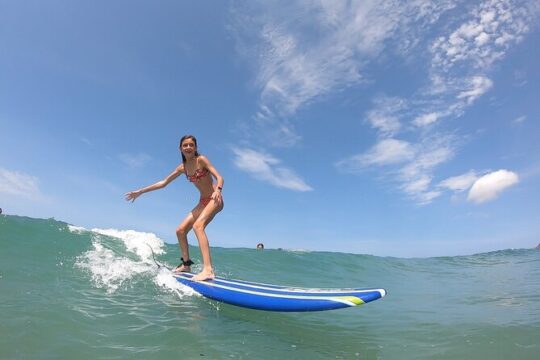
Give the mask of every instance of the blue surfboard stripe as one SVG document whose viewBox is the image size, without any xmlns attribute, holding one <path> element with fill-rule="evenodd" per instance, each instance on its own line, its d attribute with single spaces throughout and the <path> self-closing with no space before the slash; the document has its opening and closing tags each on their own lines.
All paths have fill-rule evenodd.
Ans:
<svg viewBox="0 0 540 360">
<path fill-rule="evenodd" d="M 353 288 L 355 289 L 338 289 L 298 288 L 292 287 L 271 285 L 262 283 L 250 282 L 239 280 L 226 279 L 217 277 L 215 279 L 209 282 L 210 283 L 219 284 L 240 289 L 253 290 L 258 290 L 265 293 L 269 293 L 297 295 L 303 295 L 307 294 L 311 295 L 332 296 L 347 296 L 356 293 L 370 292 L 375 289 Z M 181 276 L 190 279 L 194 275 L 189 273 L 182 273 Z"/>
<path fill-rule="evenodd" d="M 358 296 L 364 293 L 373 291 L 373 289 L 312 289 L 290 288 L 282 288 L 276 289 L 264 287 L 241 284 L 233 282 L 216 281 L 215 284 L 232 287 L 236 289 L 255 291 L 266 294 L 277 294 L 295 296 Z"/>
</svg>

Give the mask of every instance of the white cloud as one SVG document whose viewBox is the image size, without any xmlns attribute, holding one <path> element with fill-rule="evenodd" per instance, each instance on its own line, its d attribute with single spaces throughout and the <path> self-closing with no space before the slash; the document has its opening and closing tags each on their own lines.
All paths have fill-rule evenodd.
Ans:
<svg viewBox="0 0 540 360">
<path fill-rule="evenodd" d="M 21 197 L 33 200 L 38 200 L 44 198 L 38 186 L 38 178 L 34 176 L 19 172 L 0 168 L 0 193 Z"/>
<path fill-rule="evenodd" d="M 469 201 L 479 204 L 494 199 L 504 190 L 515 184 L 520 180 L 516 173 L 503 169 L 501 170 L 495 171 L 485 175 L 476 180 L 470 190 L 468 196 Z"/>
<path fill-rule="evenodd" d="M 232 11 L 230 31 L 236 36 L 238 50 L 251 64 L 255 64 L 257 86 L 261 89 L 260 106 L 265 111 L 258 111 L 253 119 L 259 127 L 261 119 L 264 129 L 258 131 L 265 136 L 272 123 L 282 123 L 284 118 L 289 118 L 302 107 L 318 100 L 326 95 L 365 81 L 362 70 L 388 46 L 394 51 L 399 48 L 403 53 L 416 46 L 421 36 L 418 32 L 427 31 L 427 26 L 436 22 L 441 14 L 455 6 L 455 0 L 432 1 L 414 0 L 407 2 L 396 1 L 354 0 L 349 2 L 307 1 L 290 1 L 279 6 L 266 2 L 251 2 L 240 5 Z M 372 117 L 372 124 L 391 134 L 399 127 L 395 118 Z M 293 145 L 300 137 L 294 135 L 294 129 L 290 128 L 285 132 L 293 135 L 285 143 Z"/>
<path fill-rule="evenodd" d="M 429 186 L 432 180 L 430 176 L 423 173 L 415 177 L 409 181 L 404 183 L 402 187 L 405 192 L 412 195 L 421 194 L 426 192 L 429 188 Z"/>
<path fill-rule="evenodd" d="M 520 116 L 516 118 L 512 121 L 515 125 L 520 125 L 524 123 L 527 118 L 526 116 Z"/>
<path fill-rule="evenodd" d="M 424 42 L 426 37 L 425 33 L 429 31 L 432 26 L 438 22 L 442 14 L 456 7 L 459 1 L 453 0 L 425 1 L 427 0 L 412 0 L 405 2 L 389 2 L 388 6 L 393 7 L 402 8 L 402 15 L 405 19 L 397 30 L 399 34 L 394 45 L 400 50 L 403 55 L 407 55 L 407 53 L 412 53 L 414 49 Z"/>
<path fill-rule="evenodd" d="M 461 175 L 448 178 L 444 180 L 439 183 L 439 187 L 446 188 L 456 192 L 461 192 L 469 189 L 478 178 L 475 171 L 471 169 L 471 171 Z"/>
<path fill-rule="evenodd" d="M 407 164 L 400 169 L 396 180 L 401 183 L 400 187 L 405 193 L 419 204 L 425 204 L 429 203 L 435 198 L 442 194 L 438 189 L 432 189 L 432 183 L 433 173 L 436 167 L 452 158 L 455 152 L 454 139 L 450 136 L 434 136 L 423 140 L 421 144 L 417 145 L 418 150 L 414 158 Z"/>
<path fill-rule="evenodd" d="M 434 65 L 447 70 L 451 67 L 464 62 L 469 62 L 477 68 L 489 67 L 493 62 L 503 57 L 511 45 L 518 43 L 523 39 L 523 35 L 529 31 L 528 22 L 531 16 L 528 7 L 511 0 L 488 0 L 479 4 L 471 11 L 469 20 L 460 26 L 448 36 L 440 36 L 430 48 L 434 55 Z"/>
<path fill-rule="evenodd" d="M 343 168 L 357 171 L 367 166 L 376 165 L 394 165 L 383 170 L 387 176 L 395 177 L 399 189 L 419 203 L 428 203 L 441 194 L 443 187 L 456 191 L 466 186 L 470 187 L 475 179 L 473 173 L 449 179 L 438 184 L 433 183 L 435 169 L 441 164 L 450 160 L 455 152 L 458 139 L 450 133 L 446 134 L 432 135 L 435 128 L 429 126 L 439 122 L 444 118 L 461 116 L 467 107 L 471 106 L 494 86 L 493 81 L 486 75 L 493 62 L 503 57 L 511 45 L 518 43 L 529 28 L 526 24 L 533 10 L 515 4 L 508 0 L 489 0 L 473 7 L 463 22 L 450 29 L 449 34 L 438 37 L 429 47 L 432 57 L 429 74 L 430 84 L 429 89 L 413 93 L 409 98 L 390 101 L 386 98 L 377 97 L 372 110 L 366 111 L 366 117 L 372 127 L 378 130 L 378 135 L 384 137 L 395 137 L 403 131 L 419 131 L 416 141 L 410 140 L 407 145 L 415 152 L 411 158 L 398 158 L 394 153 L 380 150 L 375 147 L 366 153 L 354 156 L 338 163 Z M 401 126 L 408 121 L 414 128 Z M 431 143 L 432 139 L 439 139 Z"/>
<path fill-rule="evenodd" d="M 146 165 L 152 158 L 152 157 L 144 153 L 135 154 L 123 153 L 119 155 L 118 156 L 118 157 L 121 161 L 127 165 L 132 168 L 140 168 Z"/>
<path fill-rule="evenodd" d="M 427 138 L 420 143 L 414 145 L 406 141 L 395 139 L 383 139 L 366 152 L 339 161 L 335 164 L 337 168 L 343 171 L 353 173 L 359 173 L 370 167 L 388 166 L 385 170 L 386 176 L 392 179 L 392 182 L 397 183 L 400 190 L 419 204 L 426 204 L 441 195 L 441 190 L 432 187 L 433 172 L 436 167 L 452 158 L 455 152 L 455 139 L 451 136 L 438 135 Z"/>
<path fill-rule="evenodd" d="M 396 139 L 383 139 L 366 152 L 361 154 L 355 155 L 337 162 L 336 166 L 340 169 L 347 172 L 357 172 L 369 166 L 376 165 L 387 165 L 401 163 L 411 159 L 414 157 L 415 150 L 408 142 Z"/>
<path fill-rule="evenodd" d="M 295 29 L 295 24 L 288 24 L 277 18 L 270 20 L 265 16 L 260 31 L 258 41 L 262 41 L 265 47 L 257 56 L 256 60 L 259 66 L 256 81 L 261 90 L 260 97 L 260 107 L 265 111 L 259 111 L 254 120 L 265 120 L 256 124 L 263 127 L 262 133 L 267 133 L 268 128 L 281 127 L 283 135 L 291 135 L 286 142 L 293 144 L 300 138 L 294 132 L 293 128 L 282 120 L 295 114 L 299 109 L 334 90 L 338 90 L 359 82 L 362 78 L 359 71 L 359 64 L 353 57 L 355 44 L 346 39 L 346 44 L 339 38 L 344 36 L 339 31 L 340 27 L 326 29 L 330 30 L 316 42 L 306 39 L 304 34 Z M 295 12 L 304 12 L 296 7 Z M 320 24 L 312 23 L 315 27 Z"/>
<path fill-rule="evenodd" d="M 475 76 L 466 80 L 465 89 L 462 90 L 457 96 L 458 99 L 462 99 L 469 105 L 473 103 L 474 101 L 485 93 L 493 86 L 493 82 L 489 79 L 483 76 Z"/>
<path fill-rule="evenodd" d="M 416 156 L 407 166 L 403 167 L 401 172 L 406 179 L 413 178 L 427 171 L 430 171 L 437 166 L 451 159 L 454 154 L 454 150 L 450 144 L 448 138 L 442 138 L 435 142 L 430 144 L 429 141 L 425 141 L 421 149 Z"/>
<path fill-rule="evenodd" d="M 493 81 L 486 76 L 494 63 L 503 58 L 511 47 L 521 41 L 530 29 L 529 25 L 537 15 L 540 9 L 538 5 L 527 1 L 511 0 L 488 0 L 480 3 L 472 8 L 463 22 L 456 24 L 452 31 L 435 39 L 429 47 L 432 57 L 430 74 L 431 80 L 431 87 L 424 102 L 431 102 L 433 110 L 448 116 L 460 117 L 464 110 L 493 87 Z"/>
<path fill-rule="evenodd" d="M 419 127 L 422 127 L 430 125 L 434 123 L 439 119 L 441 114 L 437 112 L 430 112 L 432 113 L 423 114 L 417 117 L 413 120 L 413 124 Z"/>
<path fill-rule="evenodd" d="M 442 193 L 440 191 L 434 190 L 429 190 L 421 193 L 416 194 L 416 201 L 418 205 L 426 205 L 432 202 L 435 198 L 439 197 Z"/>
<path fill-rule="evenodd" d="M 459 181 L 471 181 L 472 177 L 454 178 L 438 185 L 432 183 L 436 167 L 452 158 L 455 151 L 455 140 L 453 135 L 434 135 L 443 141 L 430 144 L 433 129 L 429 126 L 447 117 L 460 117 L 464 111 L 493 87 L 493 81 L 484 74 L 491 64 L 502 56 L 509 46 L 519 41 L 518 36 L 504 46 L 493 45 L 498 34 L 497 21 L 502 21 L 502 26 L 508 29 L 514 26 L 509 20 L 507 10 L 511 11 L 513 18 L 526 19 L 525 13 L 508 6 L 509 2 L 494 0 L 475 7 L 469 14 L 467 20 L 447 35 L 440 37 L 430 46 L 433 58 L 430 73 L 431 85 L 429 91 L 412 94 L 409 99 L 384 98 L 377 97 L 372 110 L 367 111 L 366 117 L 372 127 L 377 128 L 379 136 L 394 137 L 404 130 L 421 130 L 417 142 L 412 141 L 407 144 L 415 150 L 414 157 L 405 160 L 391 156 L 385 161 L 385 155 L 393 153 L 378 151 L 376 147 L 364 154 L 354 156 L 340 163 L 344 168 L 355 169 L 371 165 L 390 164 L 399 165 L 400 161 L 391 162 L 393 158 L 408 162 L 399 169 L 392 168 L 385 170 L 391 176 L 397 173 L 397 180 L 400 189 L 420 203 L 427 203 L 439 195 L 441 188 L 456 186 Z M 403 128 L 402 123 L 408 119 L 417 129 Z M 457 63 L 464 64 L 463 68 L 453 68 Z M 528 27 L 520 27 L 524 34 Z"/>
<path fill-rule="evenodd" d="M 309 191 L 313 190 L 310 186 L 305 183 L 294 171 L 281 165 L 281 161 L 269 154 L 257 151 L 247 148 L 232 148 L 235 155 L 234 163 L 238 168 L 248 173 L 256 179 L 266 182 L 278 187 L 298 191 Z"/>
<path fill-rule="evenodd" d="M 395 53 L 414 61 L 421 60 L 426 48 L 430 57 L 427 74 L 429 81 L 423 89 L 413 90 L 409 97 L 378 96 L 373 101 L 373 107 L 365 112 L 364 120 L 377 131 L 378 143 L 367 151 L 344 159 L 335 164 L 338 169 L 354 173 L 363 171 L 368 167 L 384 166 L 383 173 L 394 178 L 399 189 L 420 203 L 428 203 L 441 194 L 442 189 L 457 186 L 458 180 L 434 183 L 436 168 L 453 157 L 459 139 L 452 133 L 432 134 L 444 127 L 429 125 L 441 123 L 444 118 L 457 118 L 495 85 L 488 75 L 492 64 L 503 57 L 512 46 L 518 43 L 529 30 L 528 24 L 536 11 L 529 1 L 491 0 L 467 6 L 448 17 L 440 16 L 464 1 L 454 0 L 429 1 L 424 0 L 398 1 L 355 0 L 348 2 L 306 1 L 292 1 L 278 7 L 269 2 L 250 2 L 241 9 L 233 11 L 234 16 L 237 45 L 256 72 L 256 86 L 260 89 L 259 108 L 244 129 L 248 140 L 263 141 L 272 146 L 295 146 L 302 137 L 296 133 L 292 119 L 299 109 L 352 86 L 377 82 L 369 72 L 371 65 L 387 64 Z M 409 141 L 397 140 L 405 133 Z M 431 37 L 433 33 L 442 34 L 435 39 Z"/>
<path fill-rule="evenodd" d="M 478 99 L 489 91 L 494 85 L 492 80 L 483 75 L 477 75 L 465 76 L 462 74 L 455 76 L 451 74 L 438 73 L 434 72 L 430 76 L 431 83 L 427 90 L 420 94 L 415 100 L 409 102 L 420 108 L 420 114 L 413 120 L 413 124 L 420 128 L 423 128 L 443 118 L 452 116 L 453 118 L 461 116 L 466 108 L 470 106 Z M 424 108 L 431 109 L 426 113 Z M 418 110 L 412 109 L 413 113 Z"/>
<path fill-rule="evenodd" d="M 396 139 L 383 139 L 378 143 L 363 156 L 364 162 L 367 165 L 382 165 L 393 164 L 409 160 L 414 156 L 414 149 L 411 144 L 405 141 Z"/>
<path fill-rule="evenodd" d="M 379 131 L 382 136 L 392 136 L 400 130 L 401 126 L 399 119 L 399 115 L 406 107 L 405 102 L 399 98 L 382 97 L 374 100 L 375 108 L 367 112 L 367 120 L 371 125 L 371 126 Z"/>
</svg>

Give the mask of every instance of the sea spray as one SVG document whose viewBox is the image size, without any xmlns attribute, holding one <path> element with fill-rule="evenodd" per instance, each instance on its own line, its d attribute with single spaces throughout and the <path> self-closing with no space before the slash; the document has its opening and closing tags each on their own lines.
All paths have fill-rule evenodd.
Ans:
<svg viewBox="0 0 540 360">
<path fill-rule="evenodd" d="M 181 297 L 194 295 L 193 290 L 175 281 L 168 269 L 158 269 L 154 260 L 154 254 L 164 254 L 164 242 L 152 233 L 140 232 L 132 230 L 100 229 L 96 228 L 91 230 L 93 249 L 87 251 L 77 258 L 75 266 L 85 270 L 89 273 L 95 286 L 105 289 L 109 292 L 117 291 L 120 286 L 133 286 L 136 276 L 143 274 L 152 277 L 155 284 L 168 290 L 173 291 Z M 89 230 L 79 227 L 70 225 L 69 230 L 75 233 L 81 233 Z"/>
</svg>

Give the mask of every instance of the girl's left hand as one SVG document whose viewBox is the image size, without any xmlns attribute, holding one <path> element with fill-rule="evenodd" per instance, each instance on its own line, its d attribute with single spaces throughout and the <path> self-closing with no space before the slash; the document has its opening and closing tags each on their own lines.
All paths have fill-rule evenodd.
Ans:
<svg viewBox="0 0 540 360">
<path fill-rule="evenodd" d="M 220 191 L 216 190 L 215 190 L 212 195 L 212 199 L 215 201 L 218 206 L 221 206 L 222 202 L 222 195 Z"/>
</svg>

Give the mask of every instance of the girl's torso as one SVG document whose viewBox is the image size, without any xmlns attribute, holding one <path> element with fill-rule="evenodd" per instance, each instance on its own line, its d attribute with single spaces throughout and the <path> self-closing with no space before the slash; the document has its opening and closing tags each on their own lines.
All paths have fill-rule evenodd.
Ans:
<svg viewBox="0 0 540 360">
<path fill-rule="evenodd" d="M 185 163 L 184 164 L 184 171 L 186 175 L 187 180 L 193 183 L 201 193 L 201 197 L 207 197 L 211 196 L 215 189 L 213 183 L 212 176 L 208 169 L 202 164 L 198 157 L 194 160 L 194 166 L 192 167 Z"/>
</svg>

